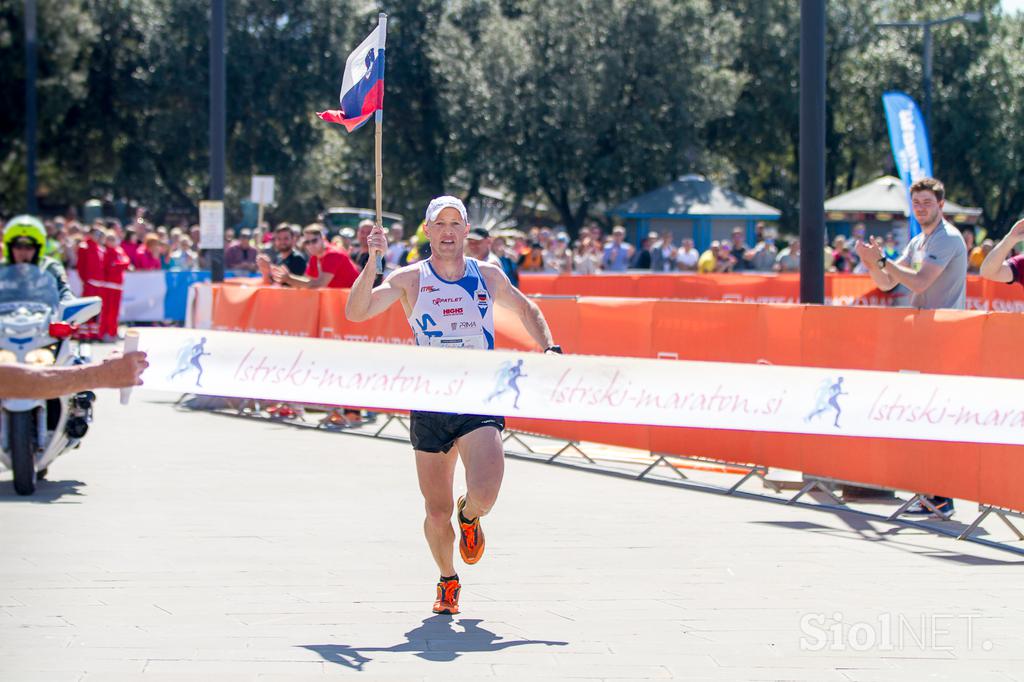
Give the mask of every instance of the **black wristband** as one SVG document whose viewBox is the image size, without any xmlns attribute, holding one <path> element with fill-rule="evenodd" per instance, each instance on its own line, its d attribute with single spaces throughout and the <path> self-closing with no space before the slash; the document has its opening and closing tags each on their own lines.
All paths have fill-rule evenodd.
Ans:
<svg viewBox="0 0 1024 682">
<path fill-rule="evenodd" d="M 563 351 L 560 345 L 553 345 L 544 349 L 544 353 L 553 352 L 551 353 L 563 354 Z"/>
</svg>

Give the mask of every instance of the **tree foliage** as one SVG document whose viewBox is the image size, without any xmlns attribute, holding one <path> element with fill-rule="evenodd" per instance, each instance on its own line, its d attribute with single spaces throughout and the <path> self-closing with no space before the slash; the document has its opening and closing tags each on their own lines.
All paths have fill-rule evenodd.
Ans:
<svg viewBox="0 0 1024 682">
<path fill-rule="evenodd" d="M 88 94 L 86 47 L 98 40 L 98 30 L 84 0 L 38 0 L 37 39 L 38 67 L 37 72 L 39 187 L 45 193 L 75 180 L 56 165 L 53 153 L 67 134 L 63 124 L 73 103 Z M 25 80 L 26 76 L 24 4 L 23 0 L 0 0 L 0 62 L 5 66 L 0 71 L 0 206 L 22 208 L 26 184 L 25 167 Z"/>
<path fill-rule="evenodd" d="M 501 188 L 515 197 L 541 196 L 571 230 L 627 197 L 655 188 L 684 173 L 700 171 L 782 209 L 787 226 L 795 228 L 798 197 L 799 5 L 791 0 L 443 0 L 236 0 L 228 4 L 228 207 L 236 210 L 254 172 L 276 175 L 280 200 L 272 217 L 305 222 L 331 203 L 373 205 L 373 123 L 352 134 L 317 120 L 312 112 L 336 106 L 341 70 L 347 54 L 374 25 L 379 9 L 389 13 L 384 149 L 385 207 L 416 218 L 429 197 L 447 191 L 472 196 L 485 186 Z M 188 0 L 39 0 L 39 173 L 46 207 L 55 208 L 94 196 L 135 200 L 157 209 L 191 209 L 208 193 L 208 3 Z M 921 31 L 879 29 L 880 20 L 938 18 L 981 9 L 982 23 L 935 28 L 932 136 L 936 169 L 956 201 L 984 207 L 986 224 L 999 234 L 1024 208 L 1023 18 L 1001 15 L 998 0 L 848 0 L 828 3 L 827 70 L 827 190 L 833 195 L 893 169 L 880 98 L 885 90 L 903 90 L 921 101 Z M 23 1 L 0 0 L 0 115 L 0 212 L 19 210 L 25 193 Z"/>
</svg>

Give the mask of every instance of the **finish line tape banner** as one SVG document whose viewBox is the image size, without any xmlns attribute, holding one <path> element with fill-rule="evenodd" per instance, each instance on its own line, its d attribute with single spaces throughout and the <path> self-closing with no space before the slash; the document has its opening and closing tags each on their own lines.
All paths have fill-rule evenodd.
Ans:
<svg viewBox="0 0 1024 682">
<path fill-rule="evenodd" d="M 523 352 L 444 349 L 187 329 L 138 328 L 140 350 L 147 352 L 150 365 L 143 376 L 146 389 L 289 402 L 360 406 L 379 409 L 422 410 L 558 420 L 786 433 L 1024 445 L 1024 410 L 1015 399 L 1021 388 L 1020 380 L 908 373 L 593 356 L 564 356 Z"/>
</svg>

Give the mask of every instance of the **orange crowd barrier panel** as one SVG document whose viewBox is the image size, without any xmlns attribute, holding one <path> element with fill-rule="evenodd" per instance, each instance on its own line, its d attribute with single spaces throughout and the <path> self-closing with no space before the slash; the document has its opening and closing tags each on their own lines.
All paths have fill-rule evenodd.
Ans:
<svg viewBox="0 0 1024 682">
<path fill-rule="evenodd" d="M 275 287 L 259 287 L 250 321 L 250 328 L 258 333 L 279 333 L 287 335 L 310 337 L 318 337 L 320 328 L 318 323 L 320 308 L 318 292 L 308 292 L 304 290 Z"/>
<path fill-rule="evenodd" d="M 851 306 L 855 305 L 888 306 L 896 305 L 896 299 L 892 294 L 879 291 L 869 276 L 837 273 L 827 273 L 825 283 L 825 293 L 827 301 L 834 305 Z M 798 298 L 799 284 L 799 277 L 795 275 L 788 275 L 794 277 Z"/>
<path fill-rule="evenodd" d="M 1018 283 L 1008 284 L 986 280 L 976 277 L 968 277 L 968 307 L 972 309 L 987 310 L 998 312 L 1024 312 L 1024 288 Z"/>
<path fill-rule="evenodd" d="M 799 303 L 799 275 L 795 273 L 719 273 L 707 274 L 685 273 L 629 273 L 582 275 L 539 273 L 520 273 L 520 289 L 530 295 L 590 296 L 629 298 L 668 298 L 755 303 Z M 895 306 L 901 304 L 895 295 L 878 290 L 867 274 L 825 273 L 825 302 L 845 306 Z M 976 275 L 967 275 L 967 309 L 1000 312 L 1024 312 L 1024 287 L 987 281 Z"/>
<path fill-rule="evenodd" d="M 570 353 L 744 363 L 759 363 L 889 371 L 906 371 L 1021 378 L 1018 339 L 1024 338 L 1024 316 L 1013 313 L 966 311 L 920 311 L 904 308 L 816 306 L 785 304 L 731 304 L 697 301 L 591 297 L 537 299 L 557 341 Z M 599 442 L 662 453 L 800 470 L 807 474 L 879 486 L 959 497 L 1024 511 L 1024 453 L 1019 447 L 858 437 L 832 437 L 745 431 L 741 422 L 732 430 L 658 427 L 511 418 L 509 427 L 573 441 Z M 351 323 L 344 317 L 345 290 L 302 291 L 277 288 L 213 285 L 213 327 L 394 343 L 412 343 L 412 335 L 401 307 L 396 305 L 385 314 L 364 323 Z M 507 349 L 539 350 L 522 323 L 511 311 L 496 308 L 496 346 Z M 607 278 L 637 288 L 640 276 Z M 839 282 L 851 296 L 857 295 L 856 284 Z M 1020 288 L 1005 287 L 1001 295 L 1020 295 Z M 550 284 L 566 279 L 552 276 Z"/>
<path fill-rule="evenodd" d="M 345 340 L 397 344 L 413 344 L 413 338 L 401 304 L 395 304 L 383 314 L 366 321 L 356 323 L 347 319 L 344 312 L 349 293 L 348 289 L 321 289 L 319 293 L 319 312 L 318 337 Z"/>
<path fill-rule="evenodd" d="M 256 293 L 260 290 L 256 287 L 229 286 L 215 285 L 212 288 L 212 327 L 219 330 L 236 331 L 249 331 L 248 327 L 255 302 Z"/>
<path fill-rule="evenodd" d="M 983 347 L 979 348 L 980 358 L 979 370 L 975 373 L 985 376 L 1012 378 L 1021 378 L 1024 361 L 1021 351 L 1024 340 L 1024 316 L 1016 313 L 990 313 L 985 316 L 983 336 Z"/>
<path fill-rule="evenodd" d="M 651 331 L 656 301 L 645 299 L 588 298 L 586 306 L 577 304 L 578 328 L 577 353 L 592 355 L 607 355 L 631 357 L 651 357 Z M 547 318 L 547 309 L 542 302 L 542 308 Z"/>
</svg>

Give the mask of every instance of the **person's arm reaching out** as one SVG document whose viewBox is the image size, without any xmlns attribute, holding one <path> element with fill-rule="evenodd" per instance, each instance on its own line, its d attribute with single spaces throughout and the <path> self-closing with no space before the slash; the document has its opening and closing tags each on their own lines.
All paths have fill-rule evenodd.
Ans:
<svg viewBox="0 0 1024 682">
<path fill-rule="evenodd" d="M 1017 243 L 1024 240 L 1024 220 L 1020 220 L 1012 226 L 1007 234 L 986 256 L 980 267 L 980 275 L 985 278 L 996 282 L 1012 283 L 1015 278 L 1012 268 L 1005 262 L 1010 252 Z"/>
<path fill-rule="evenodd" d="M 149 366 L 144 352 L 131 352 L 122 357 L 108 359 L 98 364 L 66 367 L 33 367 L 21 365 L 0 365 L 0 398 L 47 399 L 97 388 L 124 388 L 141 385 L 140 375 Z"/>
</svg>

